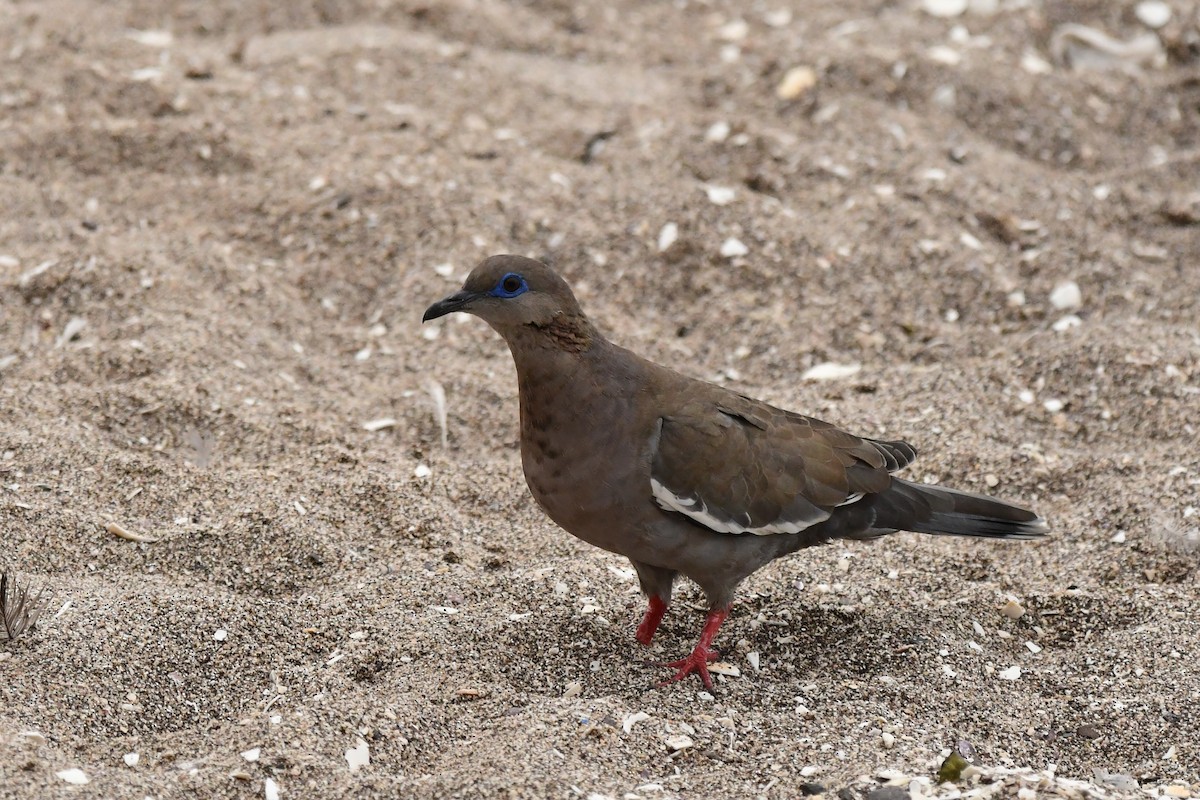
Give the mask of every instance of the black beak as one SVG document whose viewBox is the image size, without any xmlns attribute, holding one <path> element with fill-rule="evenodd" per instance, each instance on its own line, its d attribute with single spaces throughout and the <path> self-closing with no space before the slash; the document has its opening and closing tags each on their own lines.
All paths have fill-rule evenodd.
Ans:
<svg viewBox="0 0 1200 800">
<path fill-rule="evenodd" d="M 423 315 L 422 322 L 427 322 L 454 312 L 463 310 L 469 304 L 483 295 L 477 292 L 463 290 L 448 296 L 430 306 Z"/>
</svg>

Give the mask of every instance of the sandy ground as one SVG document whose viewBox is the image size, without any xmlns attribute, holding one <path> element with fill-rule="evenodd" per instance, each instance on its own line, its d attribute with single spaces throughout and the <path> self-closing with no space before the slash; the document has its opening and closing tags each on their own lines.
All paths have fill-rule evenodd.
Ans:
<svg viewBox="0 0 1200 800">
<path fill-rule="evenodd" d="M 450 0 L 287 2 L 43 2 L 0 4 L 0 565 L 54 595 L 37 630 L 0 647 L 0 797 L 794 797 L 807 790 L 883 796 L 1029 793 L 1200 794 L 1200 496 L 1200 227 L 1200 108 L 1194 4 L 1173 1 L 1164 65 L 1104 72 L 1070 70 L 1055 57 L 1054 32 L 1076 21 L 1127 39 L 1146 34 L 1130 2 L 1012 2 L 944 20 L 909 2 L 679 3 Z M 477 319 L 448 319 L 422 329 L 419 315 L 483 257 L 501 251 L 541 256 L 565 272 L 596 321 L 620 343 L 696 375 L 874 436 L 907 438 L 923 453 L 911 475 L 1034 504 L 1055 526 L 1047 541 L 1008 545 L 900 534 L 879 542 L 812 549 L 754 575 L 718 641 L 740 677 L 654 688 L 665 672 L 645 663 L 687 652 L 702 622 L 699 592 L 685 585 L 650 654 L 631 635 L 643 605 L 627 563 L 566 536 L 533 507 L 519 470 L 514 370 L 503 344 Z M 982 776 L 931 789 L 939 763 L 961 739 L 972 745 Z M 820 363 L 862 364 L 857 375 L 819 383 L 800 376 Z M 445 391 L 449 441 L 443 447 L 431 386 Z M 345 753 L 365 741 L 370 763 L 352 772 Z M 105 530 L 111 522 L 157 541 L 132 543 Z"/>
</svg>

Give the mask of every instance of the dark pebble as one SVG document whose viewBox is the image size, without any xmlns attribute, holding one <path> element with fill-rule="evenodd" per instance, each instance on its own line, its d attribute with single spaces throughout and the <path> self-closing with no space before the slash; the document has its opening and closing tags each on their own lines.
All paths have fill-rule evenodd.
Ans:
<svg viewBox="0 0 1200 800">
<path fill-rule="evenodd" d="M 866 800 L 910 800 L 910 795 L 907 789 L 897 786 L 883 786 L 869 791 L 866 796 Z"/>
<path fill-rule="evenodd" d="M 820 795 L 825 793 L 827 790 L 825 786 L 819 783 L 813 782 L 808 782 L 801 784 L 800 789 L 801 793 L 806 796 Z"/>
<path fill-rule="evenodd" d="M 1100 738 L 1102 734 L 1095 726 L 1089 724 L 1079 725 L 1076 731 L 1079 736 L 1090 740 L 1094 740 Z"/>
</svg>

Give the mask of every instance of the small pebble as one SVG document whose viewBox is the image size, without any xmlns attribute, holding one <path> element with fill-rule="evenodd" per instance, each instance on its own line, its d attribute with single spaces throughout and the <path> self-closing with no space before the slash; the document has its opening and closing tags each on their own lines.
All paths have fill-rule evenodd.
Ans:
<svg viewBox="0 0 1200 800">
<path fill-rule="evenodd" d="M 1050 302 L 1053 307 L 1059 310 L 1075 309 L 1082 305 L 1082 296 L 1080 288 L 1076 282 L 1068 281 L 1058 285 L 1050 294 Z"/>
<path fill-rule="evenodd" d="M 228 638 L 228 631 L 224 629 L 219 629 L 214 632 L 213 637 L 214 640 L 219 642 L 224 641 Z"/>
<path fill-rule="evenodd" d="M 89 783 L 89 778 L 84 771 L 78 768 L 71 768 L 54 773 L 58 778 L 72 785 L 85 785 Z"/>
<path fill-rule="evenodd" d="M 124 754 L 123 761 L 130 767 L 135 767 L 139 763 L 140 757 L 138 753 L 134 752 Z"/>
<path fill-rule="evenodd" d="M 1026 50 L 1022 56 L 1020 62 L 1022 69 L 1031 74 L 1040 75 L 1051 74 L 1054 70 L 1053 65 L 1033 50 Z"/>
<path fill-rule="evenodd" d="M 996 674 L 1003 680 L 1016 681 L 1021 677 L 1022 673 L 1020 667 L 1015 665 Z"/>
<path fill-rule="evenodd" d="M 802 96 L 816 85 L 818 77 L 816 71 L 810 66 L 797 66 L 788 70 L 776 89 L 776 96 L 783 100 L 793 100 Z"/>
<path fill-rule="evenodd" d="M 347 761 L 350 772 L 356 772 L 361 768 L 369 765 L 370 761 L 369 745 L 365 740 L 359 739 L 356 746 L 345 751 L 345 757 Z"/>
<path fill-rule="evenodd" d="M 1101 768 L 1097 768 L 1092 771 L 1098 782 L 1109 785 L 1121 791 L 1130 792 L 1136 792 L 1139 788 L 1139 782 L 1131 776 L 1126 774 L 1116 773 L 1111 773 Z"/>
<path fill-rule="evenodd" d="M 895 744 L 895 738 L 893 734 L 885 731 L 881 735 L 882 746 L 886 749 L 891 749 Z"/>
<path fill-rule="evenodd" d="M 722 143 L 727 140 L 731 132 L 731 127 L 729 123 L 725 121 L 719 121 L 712 124 L 707 130 L 705 134 L 705 140 L 711 143 Z"/>
<path fill-rule="evenodd" d="M 1101 734 L 1099 730 L 1094 726 L 1090 724 L 1083 724 L 1078 727 L 1076 733 L 1081 737 L 1086 739 L 1093 740 L 1100 738 Z"/>
<path fill-rule="evenodd" d="M 1026 612 L 1021 604 L 1015 600 L 1009 599 L 1000 609 L 1000 615 L 1014 620 L 1019 618 Z"/>
<path fill-rule="evenodd" d="M 678 751 L 693 747 L 694 743 L 692 739 L 685 734 L 675 734 L 665 738 L 664 742 L 669 749 L 673 751 Z"/>
<path fill-rule="evenodd" d="M 811 380 L 816 381 L 835 380 L 850 377 L 861 371 L 861 364 L 840 364 L 829 362 L 825 362 L 809 368 L 801 375 L 801 380 Z"/>
<path fill-rule="evenodd" d="M 583 690 L 582 684 L 578 682 L 572 681 L 567 684 L 563 693 L 563 699 L 569 699 L 577 697 L 581 695 Z"/>
<path fill-rule="evenodd" d="M 710 202 L 718 206 L 730 205 L 737 197 L 736 190 L 730 187 L 715 185 L 706 185 L 704 188 Z"/>
<path fill-rule="evenodd" d="M 922 9 L 927 13 L 934 17 L 946 18 L 959 16 L 966 12 L 968 5 L 968 0 L 922 0 Z"/>
<path fill-rule="evenodd" d="M 763 16 L 764 22 L 769 26 L 775 28 L 781 28 L 785 27 L 791 23 L 793 19 L 793 14 L 791 10 L 787 8 L 782 8 L 767 12 Z"/>
<path fill-rule="evenodd" d="M 637 724 L 650 718 L 648 713 L 639 711 L 631 714 L 626 717 L 623 722 L 622 727 L 626 734 L 630 733 L 633 727 Z"/>
<path fill-rule="evenodd" d="M 717 37 L 725 41 L 735 42 L 745 39 L 749 32 L 749 25 L 744 19 L 736 18 L 718 28 Z"/>
<path fill-rule="evenodd" d="M 1152 29 L 1158 29 L 1163 27 L 1171 20 L 1173 12 L 1171 8 L 1167 3 L 1160 0 L 1144 0 L 1135 7 L 1135 15 L 1142 24 Z"/>
<path fill-rule="evenodd" d="M 730 258 L 744 256 L 749 253 L 749 249 L 745 244 L 735 237 L 728 237 L 722 244 L 720 248 L 720 253 L 723 257 Z"/>
<path fill-rule="evenodd" d="M 910 800 L 910 795 L 908 789 L 903 787 L 894 785 L 886 785 L 867 791 L 866 800 Z"/>
<path fill-rule="evenodd" d="M 678 239 L 678 225 L 673 222 L 669 222 L 664 225 L 660 231 L 657 242 L 658 252 L 664 252 L 670 248 Z"/>
<path fill-rule="evenodd" d="M 280 793 L 278 785 L 272 778 L 266 778 L 264 782 L 264 796 L 265 800 L 279 800 Z"/>
<path fill-rule="evenodd" d="M 1070 314 L 1064 316 L 1052 324 L 1052 330 L 1061 333 L 1082 325 L 1082 319 L 1078 316 L 1074 314 Z"/>
</svg>

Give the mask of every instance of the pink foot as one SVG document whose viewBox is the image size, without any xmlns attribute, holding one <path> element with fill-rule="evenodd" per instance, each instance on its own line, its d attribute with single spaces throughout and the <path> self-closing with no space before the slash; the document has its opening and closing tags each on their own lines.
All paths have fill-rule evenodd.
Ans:
<svg viewBox="0 0 1200 800">
<path fill-rule="evenodd" d="M 646 646 L 650 645 L 657 629 L 663 618 L 667 609 L 667 603 L 657 596 L 650 596 L 647 609 L 642 620 L 637 629 L 636 636 L 638 642 Z"/>
<path fill-rule="evenodd" d="M 693 652 L 685 658 L 670 662 L 657 664 L 659 666 L 678 670 L 675 675 L 659 683 L 657 687 L 661 688 L 683 679 L 693 672 L 698 673 L 705 688 L 712 689 L 713 684 L 707 664 L 718 659 L 718 652 L 698 646 Z"/>
<path fill-rule="evenodd" d="M 698 674 L 706 689 L 713 689 L 713 683 L 707 664 L 717 659 L 719 654 L 711 647 L 720 626 L 730 613 L 728 607 L 709 611 L 698 643 L 689 656 L 679 660 L 658 665 L 678 670 L 674 676 L 658 684 L 660 688 L 683 679 L 694 672 Z"/>
</svg>

